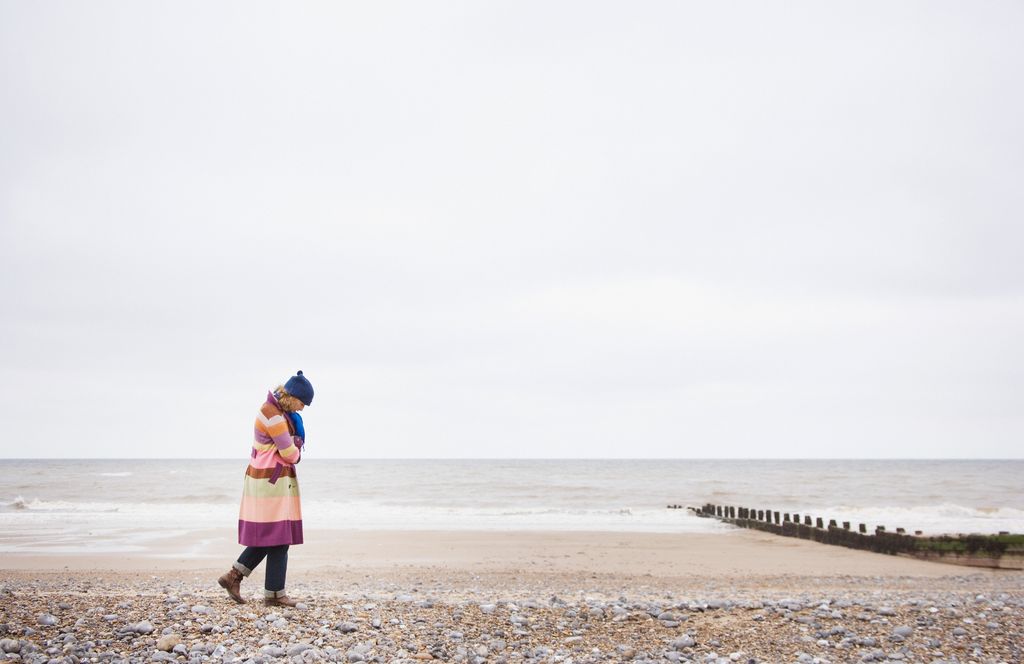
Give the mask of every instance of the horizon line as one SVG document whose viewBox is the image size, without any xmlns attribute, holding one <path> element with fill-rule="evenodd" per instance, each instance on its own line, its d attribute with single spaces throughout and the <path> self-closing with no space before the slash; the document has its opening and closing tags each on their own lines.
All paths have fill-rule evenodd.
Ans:
<svg viewBox="0 0 1024 664">
<path fill-rule="evenodd" d="M 377 461 L 1024 461 L 1024 456 L 1020 457 L 349 457 L 334 456 L 330 457 L 315 457 L 315 460 Z M 241 456 L 217 457 L 118 457 L 114 456 L 80 457 L 54 457 L 0 457 L 0 461 L 99 461 L 103 460 L 138 461 L 201 461 L 205 460 L 220 461 L 241 461 Z"/>
</svg>

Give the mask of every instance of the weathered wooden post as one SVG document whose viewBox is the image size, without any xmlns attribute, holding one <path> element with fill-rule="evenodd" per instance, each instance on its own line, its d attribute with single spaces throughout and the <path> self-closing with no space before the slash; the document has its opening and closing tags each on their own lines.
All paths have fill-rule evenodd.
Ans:
<svg viewBox="0 0 1024 664">
<path fill-rule="evenodd" d="M 776 511 L 774 513 L 774 521 L 775 525 L 779 525 L 780 523 L 780 512 Z"/>
<path fill-rule="evenodd" d="M 862 535 L 867 533 L 867 529 L 866 524 L 860 522 L 859 527 L 859 531 Z"/>
<path fill-rule="evenodd" d="M 804 525 L 809 526 L 813 525 L 812 524 L 812 517 L 808 515 L 804 515 Z"/>
<path fill-rule="evenodd" d="M 720 506 L 716 506 L 716 514 L 718 517 L 722 517 L 722 507 Z"/>
<path fill-rule="evenodd" d="M 816 519 L 816 527 L 819 529 L 823 529 L 824 525 L 823 518 L 819 517 L 817 518 Z"/>
<path fill-rule="evenodd" d="M 831 530 L 831 528 L 836 528 L 838 527 L 837 522 L 835 519 L 830 519 L 829 522 L 828 526 Z"/>
<path fill-rule="evenodd" d="M 843 524 L 843 529 L 848 531 L 849 529 L 850 531 L 850 522 L 846 521 L 844 521 Z"/>
<path fill-rule="evenodd" d="M 905 534 L 905 529 L 901 527 L 897 527 L 896 531 L 898 535 L 899 534 Z"/>
<path fill-rule="evenodd" d="M 788 523 L 791 522 L 790 514 L 788 513 L 784 513 L 783 518 L 784 523 Z"/>
</svg>

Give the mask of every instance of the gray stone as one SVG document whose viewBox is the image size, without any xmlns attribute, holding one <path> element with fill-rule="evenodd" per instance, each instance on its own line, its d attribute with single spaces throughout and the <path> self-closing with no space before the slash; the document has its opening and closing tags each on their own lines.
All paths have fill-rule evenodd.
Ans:
<svg viewBox="0 0 1024 664">
<path fill-rule="evenodd" d="M 674 650 L 679 650 L 683 648 L 688 648 L 693 647 L 696 643 L 694 639 L 688 635 L 670 641 L 670 647 Z"/>
<path fill-rule="evenodd" d="M 301 654 L 305 651 L 314 647 L 310 644 L 306 643 L 296 643 L 288 648 L 287 655 L 290 657 Z"/>
<path fill-rule="evenodd" d="M 132 631 L 138 634 L 151 634 L 154 630 L 154 626 L 150 622 L 146 621 L 142 621 L 130 627 Z"/>
<path fill-rule="evenodd" d="M 357 626 L 350 622 L 341 622 L 336 624 L 334 628 L 342 633 L 351 633 L 357 631 Z"/>
<path fill-rule="evenodd" d="M 19 653 L 21 650 L 21 643 L 14 639 L 2 639 L 0 642 L 0 649 L 5 653 Z"/>
<path fill-rule="evenodd" d="M 967 630 L 962 627 L 957 627 L 952 630 L 952 634 L 955 636 L 964 636 L 968 634 Z"/>
<path fill-rule="evenodd" d="M 906 638 L 912 635 L 914 631 L 913 627 L 906 625 L 896 627 L 893 631 L 894 635 Z"/>
<path fill-rule="evenodd" d="M 45 626 L 52 626 L 57 623 L 57 619 L 53 615 L 46 613 L 38 615 L 37 620 L 38 624 Z"/>
</svg>

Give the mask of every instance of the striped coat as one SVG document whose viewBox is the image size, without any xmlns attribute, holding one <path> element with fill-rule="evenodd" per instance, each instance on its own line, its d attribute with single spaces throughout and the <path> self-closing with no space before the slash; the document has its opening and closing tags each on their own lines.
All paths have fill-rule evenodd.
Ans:
<svg viewBox="0 0 1024 664">
<path fill-rule="evenodd" d="M 303 543 L 302 521 L 299 488 L 295 468 L 300 459 L 303 440 L 295 435 L 291 420 L 280 408 L 273 394 L 268 394 L 267 400 L 262 406 L 257 416 L 250 462 L 245 475 L 238 525 L 239 544 L 261 547 Z"/>
</svg>

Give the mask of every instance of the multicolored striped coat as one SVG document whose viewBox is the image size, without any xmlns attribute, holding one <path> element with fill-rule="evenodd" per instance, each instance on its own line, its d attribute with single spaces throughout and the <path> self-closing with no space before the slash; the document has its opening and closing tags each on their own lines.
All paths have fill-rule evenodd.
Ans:
<svg viewBox="0 0 1024 664">
<path fill-rule="evenodd" d="M 255 433 L 250 462 L 246 471 L 238 524 L 239 544 L 261 547 L 303 543 L 302 521 L 299 488 L 294 465 L 300 461 L 303 440 L 295 435 L 291 418 L 283 412 L 272 393 L 268 393 L 267 399 L 260 409 L 255 422 Z"/>
</svg>

